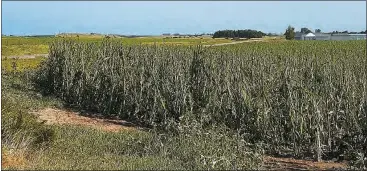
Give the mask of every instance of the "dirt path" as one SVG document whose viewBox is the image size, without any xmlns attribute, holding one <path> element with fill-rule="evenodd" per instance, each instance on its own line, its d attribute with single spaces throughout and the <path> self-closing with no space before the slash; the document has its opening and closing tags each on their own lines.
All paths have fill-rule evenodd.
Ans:
<svg viewBox="0 0 367 171">
<path fill-rule="evenodd" d="M 264 165 L 263 167 L 268 170 L 339 170 L 343 170 L 347 169 L 347 165 L 345 162 L 343 163 L 332 162 L 324 161 L 317 162 L 308 160 L 301 160 L 290 158 L 282 158 L 266 156 L 264 159 Z"/>
<path fill-rule="evenodd" d="M 113 132 L 117 132 L 123 130 L 135 130 L 142 129 L 129 122 L 123 120 L 115 119 L 106 119 L 102 118 L 99 114 L 88 114 L 88 118 L 87 116 L 83 116 L 78 112 L 76 112 L 68 110 L 64 110 L 49 108 L 45 108 L 45 109 L 35 112 L 31 113 L 37 116 L 38 116 L 40 122 L 43 122 L 50 125 L 52 124 L 56 124 L 65 125 L 65 124 L 72 125 L 76 125 L 89 127 L 97 129 L 100 129 L 104 131 Z"/>
<path fill-rule="evenodd" d="M 47 54 L 34 54 L 32 55 L 23 55 L 9 56 L 4 57 L 2 58 L 14 59 L 18 58 L 19 59 L 32 59 L 38 57 L 46 57 L 49 55 Z"/>
<path fill-rule="evenodd" d="M 251 40 L 239 41 L 227 43 L 223 43 L 211 45 L 202 45 L 205 47 L 220 46 L 231 45 L 236 44 L 247 43 L 251 42 L 255 42 L 264 41 L 261 39 L 257 39 L 255 40 Z"/>
</svg>

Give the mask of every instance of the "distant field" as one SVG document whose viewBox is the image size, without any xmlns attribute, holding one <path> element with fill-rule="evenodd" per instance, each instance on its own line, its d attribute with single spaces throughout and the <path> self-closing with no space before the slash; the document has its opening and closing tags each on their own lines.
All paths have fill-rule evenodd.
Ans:
<svg viewBox="0 0 367 171">
<path fill-rule="evenodd" d="M 2 50 L 1 54 L 3 57 L 10 56 L 15 56 L 37 54 L 43 54 L 48 53 L 48 47 L 49 43 L 55 40 L 64 38 L 60 37 L 10 37 L 6 36 L 2 38 Z M 196 44 L 209 45 L 233 42 L 232 40 L 226 39 L 214 39 L 207 37 L 183 38 L 168 38 L 161 36 L 163 37 L 148 37 L 126 38 L 111 38 L 111 39 L 120 41 L 125 44 L 129 45 L 134 44 L 155 44 L 162 45 L 160 44 L 179 45 L 198 45 Z M 69 39 L 78 40 L 84 42 L 101 42 L 104 38 L 101 36 L 87 36 L 83 35 L 78 37 L 74 36 L 69 36 L 65 38 Z"/>
</svg>

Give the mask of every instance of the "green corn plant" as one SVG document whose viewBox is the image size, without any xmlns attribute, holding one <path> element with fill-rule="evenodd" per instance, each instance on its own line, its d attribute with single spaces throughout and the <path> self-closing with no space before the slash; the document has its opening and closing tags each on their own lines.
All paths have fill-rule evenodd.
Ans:
<svg viewBox="0 0 367 171">
<path fill-rule="evenodd" d="M 113 40 L 106 40 L 96 43 L 88 43 L 66 40 L 58 40 L 50 44 L 49 58 L 43 64 L 35 81 L 41 90 L 55 95 L 77 108 L 99 112 L 106 116 L 118 116 L 124 119 L 129 119 L 144 125 L 178 133 L 178 126 L 188 119 L 198 123 L 203 129 L 218 125 L 223 125 L 244 135 L 247 141 L 253 143 L 266 142 L 268 152 L 283 155 L 292 155 L 298 157 L 314 157 L 318 160 L 332 158 L 341 158 L 351 151 L 363 151 L 366 134 L 366 89 L 367 85 L 366 72 L 366 52 L 365 41 L 326 41 L 298 42 L 294 41 L 280 42 L 257 42 L 239 45 L 210 47 L 194 46 L 156 45 L 126 45 Z"/>
</svg>

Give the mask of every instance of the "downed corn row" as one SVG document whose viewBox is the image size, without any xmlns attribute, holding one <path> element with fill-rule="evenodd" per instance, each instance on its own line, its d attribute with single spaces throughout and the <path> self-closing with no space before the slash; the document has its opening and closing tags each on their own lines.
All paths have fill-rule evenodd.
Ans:
<svg viewBox="0 0 367 171">
<path fill-rule="evenodd" d="M 147 125 L 176 131 L 183 123 L 198 121 L 203 127 L 213 125 L 223 125 L 241 132 L 250 143 L 264 142 L 269 145 L 268 149 L 274 153 L 283 153 L 290 149 L 291 154 L 297 156 L 311 155 L 318 159 L 322 157 L 336 157 L 345 153 L 354 155 L 363 154 L 367 133 L 367 101 L 366 52 L 365 41 L 319 42 L 248 43 L 248 44 L 208 48 L 198 47 L 164 46 L 125 46 L 120 43 L 106 40 L 101 43 L 84 43 L 73 41 L 57 41 L 51 44 L 49 58 L 43 65 L 38 75 L 37 83 L 43 91 L 57 95 L 67 102 L 81 108 L 101 112 L 106 115 L 117 115 L 124 119 L 128 118 Z"/>
</svg>

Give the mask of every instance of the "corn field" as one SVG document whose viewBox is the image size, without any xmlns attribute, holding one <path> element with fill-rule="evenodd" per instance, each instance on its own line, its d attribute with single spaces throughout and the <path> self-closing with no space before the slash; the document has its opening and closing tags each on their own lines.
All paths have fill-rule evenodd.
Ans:
<svg viewBox="0 0 367 171">
<path fill-rule="evenodd" d="M 69 104 L 78 108 L 102 113 L 107 116 L 116 115 L 123 119 L 129 119 L 150 126 L 173 131 L 185 122 L 200 122 L 203 128 L 214 125 L 221 125 L 240 132 L 249 142 L 266 144 L 266 149 L 271 153 L 313 158 L 317 160 L 336 157 L 353 158 L 363 163 L 367 153 L 367 96 L 366 45 L 365 41 L 317 41 L 260 43 L 262 42 L 219 47 L 134 45 L 128 46 L 107 39 L 101 43 L 84 43 L 76 41 L 60 41 L 51 42 L 49 53 L 49 59 L 42 64 L 35 81 L 36 85 L 45 93 L 56 95 Z"/>
</svg>

